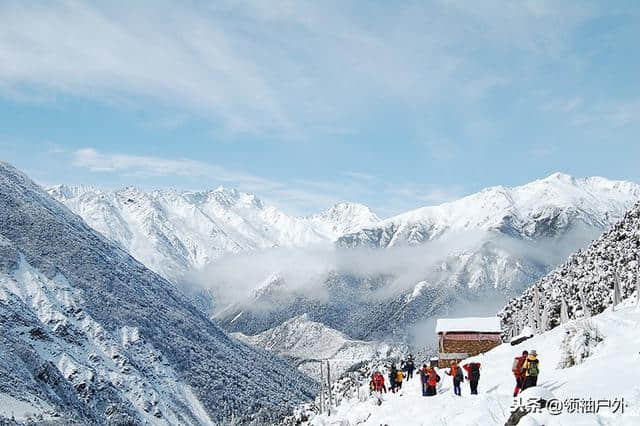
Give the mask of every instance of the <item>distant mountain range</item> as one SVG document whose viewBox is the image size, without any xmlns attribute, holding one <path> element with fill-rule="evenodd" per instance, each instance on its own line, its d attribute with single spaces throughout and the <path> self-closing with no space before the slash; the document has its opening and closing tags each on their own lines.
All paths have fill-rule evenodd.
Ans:
<svg viewBox="0 0 640 426">
<path fill-rule="evenodd" d="M 317 390 L 314 382 L 277 356 L 232 339 L 200 311 L 172 284 L 147 268 L 109 240 L 85 224 L 82 219 L 57 202 L 26 176 L 9 165 L 0 162 L 0 424 L 11 419 L 48 424 L 210 424 L 231 419 L 272 423 L 288 413 L 293 405 L 311 399 Z"/>
<path fill-rule="evenodd" d="M 309 318 L 341 331 L 356 339 L 399 339 L 429 345 L 433 343 L 433 319 L 442 315 L 488 314 L 495 311 L 507 300 L 518 295 L 527 287 L 564 260 L 570 253 L 586 245 L 619 220 L 640 197 L 640 185 L 597 178 L 578 179 L 562 174 L 555 175 L 515 188 L 495 187 L 447 204 L 420 209 L 391 218 L 338 238 L 336 244 L 340 253 L 360 252 L 360 271 L 335 269 L 322 284 L 322 298 L 287 291 L 287 284 L 277 279 L 247 302 L 217 314 L 217 318 L 227 330 L 254 333 L 271 328 L 296 315 L 307 313 Z M 396 258 L 385 273 L 380 266 L 386 258 Z M 407 268 L 420 272 L 405 276 Z"/>
<path fill-rule="evenodd" d="M 289 216 L 276 208 L 264 203 L 254 195 L 220 187 L 215 190 L 200 192 L 169 190 L 143 191 L 133 187 L 105 191 L 90 187 L 58 185 L 47 189 L 50 194 L 80 216 L 92 227 L 119 245 L 148 267 L 173 281 L 179 280 L 184 274 L 194 269 L 200 268 L 228 253 L 237 253 L 275 247 L 305 247 L 331 244 L 340 236 L 380 221 L 368 207 L 353 203 L 340 203 L 321 213 L 306 217 Z"/>
<path fill-rule="evenodd" d="M 568 254 L 587 244 L 619 220 L 640 197 L 640 186 L 632 182 L 613 181 L 598 177 L 578 178 L 558 173 L 519 187 L 493 187 L 450 203 L 418 209 L 380 221 L 366 206 L 344 202 L 323 213 L 308 217 L 291 217 L 264 203 L 254 196 L 223 188 L 206 192 L 164 191 L 145 192 L 131 188 L 112 191 L 60 186 L 48 189 L 51 194 L 81 216 L 92 226 L 114 241 L 152 269 L 177 283 L 185 272 L 206 268 L 208 264 L 227 261 L 225 255 L 258 252 L 272 247 L 306 249 L 317 247 L 332 251 L 335 263 L 313 291 L 307 291 L 280 272 L 289 266 L 285 260 L 251 283 L 239 269 L 236 282 L 219 283 L 213 275 L 208 282 L 215 294 L 216 287 L 253 286 L 255 290 L 245 299 L 226 306 L 218 303 L 215 310 L 215 319 L 228 331 L 254 334 L 271 329 L 298 315 L 307 314 L 310 319 L 342 332 L 353 339 L 405 338 L 415 332 L 429 342 L 431 318 L 463 309 L 465 313 L 487 313 L 516 295 L 564 260 Z"/>
<path fill-rule="evenodd" d="M 632 182 L 612 181 L 598 177 L 579 179 L 557 172 L 545 179 L 535 181 L 522 186 L 511 188 L 499 186 L 489 188 L 456 201 L 436 206 L 420 208 L 382 221 L 372 227 L 365 227 L 357 232 L 341 236 L 336 243 L 344 247 L 369 247 L 382 248 L 403 245 L 416 245 L 442 238 L 449 234 L 480 230 L 498 232 L 513 238 L 534 240 L 544 238 L 561 236 L 573 227 L 579 224 L 592 229 L 604 229 L 617 221 L 632 204 L 640 198 L 640 186 Z"/>
</svg>

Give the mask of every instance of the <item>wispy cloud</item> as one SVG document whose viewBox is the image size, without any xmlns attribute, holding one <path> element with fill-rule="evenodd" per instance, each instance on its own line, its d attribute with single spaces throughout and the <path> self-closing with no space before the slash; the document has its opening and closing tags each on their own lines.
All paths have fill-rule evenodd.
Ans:
<svg viewBox="0 0 640 426">
<path fill-rule="evenodd" d="M 184 108 L 203 115 L 235 132 L 272 133 L 280 137 L 303 137 L 311 128 L 326 134 L 347 134 L 354 125 L 353 116 L 366 114 L 370 106 L 396 99 L 412 105 L 439 105 L 450 100 L 474 102 L 498 85 L 508 84 L 512 77 L 488 66 L 467 51 L 480 36 L 487 45 L 507 45 L 539 54 L 563 51 L 567 43 L 566 34 L 588 16 L 589 7 L 564 7 L 554 2 L 515 4 L 491 0 L 479 6 L 453 1 L 433 1 L 429 8 L 408 6 L 401 9 L 368 6 L 367 20 L 342 5 L 304 1 L 265 2 L 257 1 L 223 1 L 212 4 L 155 1 L 153 11 L 132 3 L 121 9 L 110 3 L 88 3 L 70 0 L 44 3 L 3 2 L 0 6 L 0 94 L 22 100 L 46 96 L 39 89 L 115 102 L 136 102 L 147 99 L 171 107 Z"/>
<path fill-rule="evenodd" d="M 169 159 L 163 157 L 100 152 L 94 148 L 87 147 L 71 152 L 71 165 L 96 173 L 116 174 L 138 178 L 173 177 L 200 178 L 204 181 L 214 184 L 222 183 L 244 191 L 251 192 L 283 209 L 293 213 L 306 214 L 322 210 L 340 201 L 360 202 L 366 204 L 375 200 L 374 204 L 370 205 L 379 215 L 388 216 L 408 209 L 420 207 L 425 204 L 437 204 L 454 199 L 462 193 L 462 188 L 457 186 L 443 187 L 427 184 L 421 185 L 384 181 L 365 173 L 347 171 L 343 173 L 341 178 L 329 181 L 296 180 L 284 182 L 230 169 L 219 165 L 186 158 Z M 384 206 L 376 204 L 381 194 L 385 202 Z"/>
</svg>

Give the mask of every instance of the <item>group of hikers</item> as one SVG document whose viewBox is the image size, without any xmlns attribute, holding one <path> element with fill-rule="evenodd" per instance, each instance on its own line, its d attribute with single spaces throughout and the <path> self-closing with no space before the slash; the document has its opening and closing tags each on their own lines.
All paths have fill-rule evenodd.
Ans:
<svg viewBox="0 0 640 426">
<path fill-rule="evenodd" d="M 391 364 L 389 371 L 389 386 L 388 390 L 393 393 L 397 392 L 402 389 L 402 384 L 405 378 L 409 379 L 413 378 L 413 374 L 415 369 L 415 363 L 412 355 L 410 354 L 406 361 L 401 359 L 400 365 L 400 369 L 397 368 L 395 364 Z M 386 393 L 387 389 L 384 377 L 380 371 L 375 371 L 371 378 L 370 385 L 370 389 L 377 392 Z"/>
<path fill-rule="evenodd" d="M 389 388 L 387 389 L 384 376 L 380 371 L 376 371 L 371 375 L 370 388 L 372 392 L 386 393 L 388 391 L 395 393 L 401 390 L 404 379 L 412 379 L 415 368 L 415 362 L 412 354 L 405 360 L 401 360 L 399 369 L 393 363 L 389 369 Z M 529 387 L 537 386 L 537 381 L 539 370 L 539 362 L 535 349 L 530 352 L 524 351 L 514 359 L 512 370 L 516 380 L 516 386 L 514 392 L 514 398 L 523 390 Z M 461 366 L 457 362 L 452 362 L 449 369 L 445 373 L 452 377 L 454 394 L 458 396 L 462 395 L 461 385 L 465 379 L 469 382 L 471 395 L 477 395 L 481 366 L 480 362 L 470 362 Z M 441 379 L 435 368 L 425 363 L 418 371 L 421 380 L 423 397 L 437 395 L 437 385 Z M 380 405 L 382 399 L 378 399 Z"/>
</svg>

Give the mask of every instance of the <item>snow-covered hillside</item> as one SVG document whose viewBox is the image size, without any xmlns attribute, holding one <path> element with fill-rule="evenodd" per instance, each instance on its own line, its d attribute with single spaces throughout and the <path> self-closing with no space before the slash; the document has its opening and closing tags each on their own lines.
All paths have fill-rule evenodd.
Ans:
<svg viewBox="0 0 640 426">
<path fill-rule="evenodd" d="M 117 243 L 149 268 L 172 280 L 176 280 L 189 271 L 203 266 L 225 254 L 274 247 L 304 247 L 320 244 L 329 244 L 345 233 L 354 232 L 379 220 L 369 208 L 356 203 L 339 203 L 327 211 L 308 217 L 289 216 L 276 208 L 264 203 L 254 195 L 220 187 L 214 190 L 200 192 L 169 190 L 143 191 L 133 187 L 105 191 L 90 187 L 57 185 L 48 189 L 50 194 L 84 219 L 90 226 Z"/>
<path fill-rule="evenodd" d="M 227 335 L 189 302 L 173 285 L 148 269 L 92 229 L 20 172 L 5 163 L 0 163 L 0 423 L 13 416 L 17 419 L 49 420 L 55 424 L 209 424 L 233 416 L 246 420 L 252 417 L 268 423 L 286 414 L 295 401 L 303 402 L 314 395 L 315 383 L 277 356 L 236 341 Z"/>
<path fill-rule="evenodd" d="M 338 244 L 347 247 L 388 247 L 407 244 L 414 245 L 443 237 L 448 233 L 475 230 L 494 230 L 518 238 L 537 239 L 541 237 L 553 237 L 561 234 L 577 224 L 603 229 L 616 222 L 633 203 L 640 199 L 640 185 L 623 181 L 612 181 L 598 177 L 579 179 L 565 174 L 558 173 L 522 186 L 510 188 L 501 186 L 488 188 L 480 192 L 450 203 L 417 209 L 382 221 L 375 226 L 338 238 Z"/>
<path fill-rule="evenodd" d="M 503 325 L 507 333 L 517 332 L 527 324 L 546 330 L 560 323 L 562 301 L 566 302 L 568 318 L 574 318 L 599 313 L 614 302 L 614 287 L 617 279 L 620 286 L 620 299 L 627 297 L 637 290 L 640 278 L 640 202 L 625 214 L 623 218 L 608 231 L 586 249 L 580 250 L 570 256 L 568 260 L 525 291 L 522 295 L 510 301 L 499 314 L 503 320 Z M 538 300 L 536 304 L 536 292 Z"/>
<path fill-rule="evenodd" d="M 386 394 L 380 407 L 369 396 L 368 388 L 365 383 L 356 394 L 333 410 L 331 415 L 314 415 L 307 424 L 322 426 L 339 424 L 344 426 L 359 425 L 450 425 L 481 426 L 504 425 L 510 416 L 513 400 L 512 395 L 515 382 L 511 372 L 513 358 L 525 349 L 537 351 L 540 364 L 539 388 L 533 388 L 522 393 L 523 402 L 527 404 L 527 398 L 539 395 L 550 395 L 563 403 L 572 399 L 588 401 L 581 407 L 589 407 L 589 400 L 624 400 L 624 412 L 613 413 L 610 407 L 602 407 L 597 414 L 569 413 L 569 403 L 560 415 L 552 415 L 546 408 L 540 413 L 529 413 L 517 424 L 530 426 L 577 425 L 636 425 L 640 423 L 640 370 L 636 367 L 640 361 L 638 350 L 640 346 L 640 312 L 635 308 L 635 300 L 613 312 L 608 311 L 591 319 L 589 327 L 597 329 L 604 338 L 581 363 L 568 368 L 560 368 L 564 358 L 577 348 L 569 349 L 563 342 L 567 333 L 585 326 L 578 321 L 570 322 L 515 346 L 504 344 L 483 355 L 465 361 L 478 361 L 482 365 L 478 396 L 470 395 L 467 381 L 463 382 L 462 397 L 453 395 L 451 379 L 440 370 L 439 394 L 434 397 L 422 397 L 418 377 L 404 384 L 401 394 Z"/>
<path fill-rule="evenodd" d="M 252 345 L 274 352 L 291 360 L 302 371 L 308 375 L 319 380 L 319 371 L 318 360 L 329 360 L 333 377 L 337 379 L 346 371 L 354 365 L 360 363 L 364 360 L 371 360 L 393 358 L 400 359 L 409 349 L 404 345 L 391 345 L 384 343 L 359 341 L 350 339 L 345 335 L 320 323 L 309 320 L 308 315 L 304 314 L 286 321 L 277 327 L 252 336 L 248 336 L 241 333 L 233 333 L 232 336 Z"/>
</svg>

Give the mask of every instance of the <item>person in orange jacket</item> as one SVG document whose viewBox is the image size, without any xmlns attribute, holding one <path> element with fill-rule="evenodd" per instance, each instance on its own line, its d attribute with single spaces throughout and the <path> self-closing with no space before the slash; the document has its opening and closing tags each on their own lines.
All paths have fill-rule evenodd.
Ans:
<svg viewBox="0 0 640 426">
<path fill-rule="evenodd" d="M 436 385 L 440 378 L 434 368 L 430 366 L 425 365 L 421 371 L 421 376 L 423 383 L 423 396 L 434 396 L 437 394 Z"/>
<path fill-rule="evenodd" d="M 463 380 L 463 375 L 462 370 L 455 361 L 451 365 L 450 370 L 445 373 L 450 376 L 451 376 L 453 380 L 454 392 L 456 396 L 461 396 L 461 383 Z"/>
</svg>

